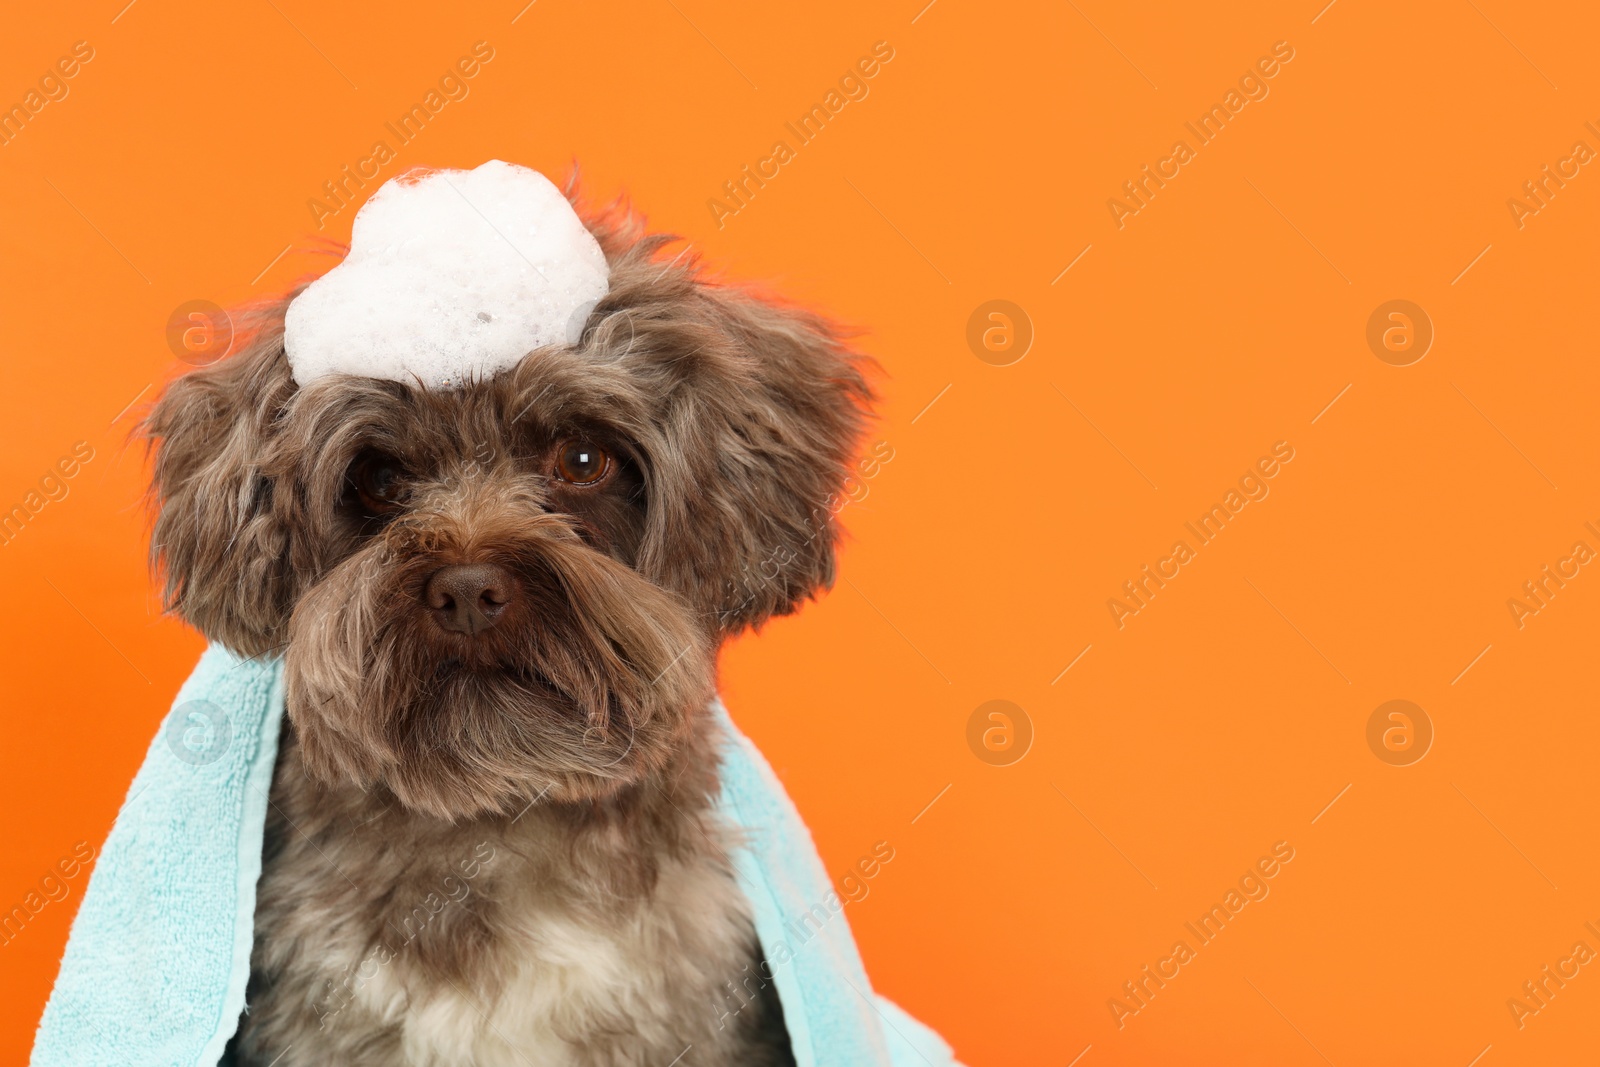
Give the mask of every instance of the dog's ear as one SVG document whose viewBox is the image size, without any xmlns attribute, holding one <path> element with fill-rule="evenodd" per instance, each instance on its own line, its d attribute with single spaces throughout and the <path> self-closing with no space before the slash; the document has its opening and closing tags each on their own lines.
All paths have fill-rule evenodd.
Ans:
<svg viewBox="0 0 1600 1067">
<path fill-rule="evenodd" d="M 210 638 L 241 654 L 255 655 L 281 644 L 291 608 L 290 526 L 274 513 L 274 481 L 263 465 L 276 420 L 296 388 L 282 347 L 286 300 L 236 314 L 235 327 L 244 347 L 217 362 L 176 378 L 167 386 L 139 428 L 153 457 L 150 497 L 155 515 L 151 544 L 152 563 L 163 576 L 166 606 Z"/>
<path fill-rule="evenodd" d="M 613 308 L 632 307 L 634 322 L 617 331 L 651 352 L 649 358 L 672 383 L 657 420 L 664 445 L 649 457 L 647 530 L 640 560 L 640 570 L 685 596 L 722 636 L 789 612 L 834 582 L 837 517 L 873 395 L 862 370 L 868 362 L 849 348 L 839 330 L 818 316 L 733 288 L 705 284 L 690 267 L 650 265 L 648 279 L 637 288 L 630 281 L 631 270 L 613 271 Z"/>
</svg>

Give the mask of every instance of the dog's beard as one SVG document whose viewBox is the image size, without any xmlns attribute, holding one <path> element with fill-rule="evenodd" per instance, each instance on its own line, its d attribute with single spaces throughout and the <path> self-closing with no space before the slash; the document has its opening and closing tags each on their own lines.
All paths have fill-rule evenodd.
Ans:
<svg viewBox="0 0 1600 1067">
<path fill-rule="evenodd" d="M 687 734 L 690 716 L 710 700 L 714 682 L 710 643 L 683 600 L 583 542 L 562 517 L 540 513 L 505 522 L 499 536 L 473 536 L 470 558 L 497 562 L 517 577 L 519 594 L 493 628 L 470 637 L 442 632 L 424 609 L 421 590 L 430 573 L 463 557 L 463 548 L 407 517 L 335 567 L 300 599 L 291 617 L 285 663 L 287 705 L 309 772 L 325 782 L 388 787 L 404 806 L 448 819 L 515 812 L 537 799 L 572 802 L 603 797 L 663 766 Z"/>
</svg>

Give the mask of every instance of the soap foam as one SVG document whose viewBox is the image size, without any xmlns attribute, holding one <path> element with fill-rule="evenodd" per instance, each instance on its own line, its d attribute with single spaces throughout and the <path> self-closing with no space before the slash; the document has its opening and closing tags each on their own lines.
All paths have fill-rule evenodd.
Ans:
<svg viewBox="0 0 1600 1067">
<path fill-rule="evenodd" d="M 384 184 L 356 214 L 348 257 L 290 302 L 285 323 L 285 349 L 295 380 L 302 386 L 328 374 L 351 374 L 447 389 L 503 371 L 535 348 L 577 342 L 590 310 L 608 292 L 608 268 L 603 253 L 559 189 L 536 170 L 492 160 L 472 170 L 441 170 L 398 177 Z"/>
</svg>

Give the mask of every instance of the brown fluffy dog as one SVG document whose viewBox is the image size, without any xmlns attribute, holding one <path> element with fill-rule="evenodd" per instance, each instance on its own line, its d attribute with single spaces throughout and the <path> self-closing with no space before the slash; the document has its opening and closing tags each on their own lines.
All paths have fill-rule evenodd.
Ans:
<svg viewBox="0 0 1600 1067">
<path fill-rule="evenodd" d="M 871 397 L 858 360 L 823 320 L 704 280 L 689 257 L 666 262 L 632 216 L 618 210 L 586 221 L 610 261 L 610 288 L 575 346 L 535 350 L 502 374 L 445 393 L 367 377 L 331 376 L 297 388 L 283 352 L 284 302 L 258 312 L 247 349 L 172 382 L 144 425 L 154 447 L 155 553 L 173 611 L 237 654 L 283 656 L 288 712 L 271 799 L 248 1004 L 232 1054 L 246 1065 L 636 1065 L 792 1063 L 773 988 L 745 1003 L 761 950 L 726 852 L 734 844 L 715 818 L 717 729 L 708 713 L 720 641 L 794 607 L 833 581 L 834 511 Z"/>
</svg>

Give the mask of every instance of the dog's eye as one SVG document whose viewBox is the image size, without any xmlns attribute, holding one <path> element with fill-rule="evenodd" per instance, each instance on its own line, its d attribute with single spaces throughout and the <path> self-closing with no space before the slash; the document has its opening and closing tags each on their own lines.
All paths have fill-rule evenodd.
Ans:
<svg viewBox="0 0 1600 1067">
<path fill-rule="evenodd" d="M 610 470 L 612 463 L 611 458 L 605 450 L 590 442 L 576 440 L 564 443 L 557 451 L 556 462 L 556 473 L 564 480 L 575 485 L 592 485 L 603 479 Z"/>
<path fill-rule="evenodd" d="M 405 497 L 405 472 L 399 461 L 384 455 L 372 455 L 359 460 L 352 474 L 352 480 L 364 507 L 373 514 L 386 514 L 399 508 Z"/>
</svg>

